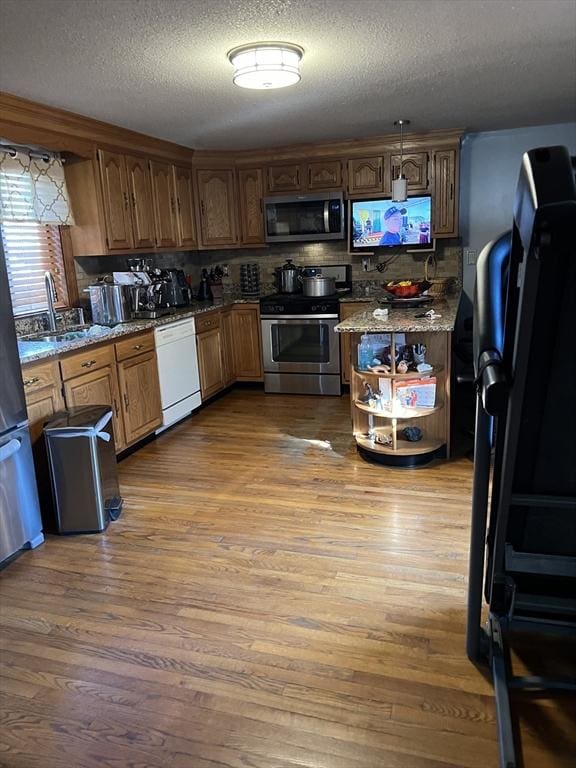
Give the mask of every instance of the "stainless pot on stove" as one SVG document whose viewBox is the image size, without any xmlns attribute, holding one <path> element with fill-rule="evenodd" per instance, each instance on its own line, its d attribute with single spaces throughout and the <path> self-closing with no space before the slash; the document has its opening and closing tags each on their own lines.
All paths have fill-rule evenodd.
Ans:
<svg viewBox="0 0 576 768">
<path fill-rule="evenodd" d="M 336 281 L 334 277 L 325 277 L 321 275 L 300 277 L 302 285 L 303 295 L 309 297 L 323 297 L 333 295 L 336 291 Z"/>
<path fill-rule="evenodd" d="M 299 279 L 301 271 L 289 258 L 285 264 L 275 269 L 278 293 L 289 294 L 300 292 L 301 288 Z"/>
</svg>

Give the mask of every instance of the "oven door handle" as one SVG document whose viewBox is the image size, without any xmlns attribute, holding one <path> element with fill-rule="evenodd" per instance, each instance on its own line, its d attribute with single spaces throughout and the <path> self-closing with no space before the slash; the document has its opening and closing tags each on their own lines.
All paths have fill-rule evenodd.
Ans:
<svg viewBox="0 0 576 768">
<path fill-rule="evenodd" d="M 304 315 L 293 315 L 279 314 L 277 315 L 261 315 L 261 320 L 273 320 L 277 321 L 292 320 L 315 320 L 338 319 L 338 314 L 326 314 Z"/>
<path fill-rule="evenodd" d="M 330 234 L 329 208 L 329 200 L 325 200 L 324 205 L 324 230 L 326 234 Z"/>
</svg>

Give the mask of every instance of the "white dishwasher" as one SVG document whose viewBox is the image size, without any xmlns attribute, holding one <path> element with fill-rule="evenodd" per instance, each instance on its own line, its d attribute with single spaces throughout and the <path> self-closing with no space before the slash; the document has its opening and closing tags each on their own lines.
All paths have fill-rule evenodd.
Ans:
<svg viewBox="0 0 576 768">
<path fill-rule="evenodd" d="M 201 400 L 194 318 L 188 318 L 158 327 L 154 330 L 158 364 L 163 420 L 163 426 L 156 431 L 157 434 L 189 414 L 201 405 Z"/>
</svg>

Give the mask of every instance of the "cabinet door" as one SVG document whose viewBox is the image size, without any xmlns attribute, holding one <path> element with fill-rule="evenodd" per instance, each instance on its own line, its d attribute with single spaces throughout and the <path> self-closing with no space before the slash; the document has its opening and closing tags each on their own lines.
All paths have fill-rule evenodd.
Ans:
<svg viewBox="0 0 576 768">
<path fill-rule="evenodd" d="M 125 447 L 125 443 L 116 369 L 112 364 L 72 378 L 64 382 L 64 393 L 67 407 L 90 405 L 111 405 L 113 414 L 113 427 L 115 446 L 117 453 Z"/>
<path fill-rule="evenodd" d="M 272 193 L 299 191 L 303 189 L 304 180 L 303 168 L 301 164 L 289 164 L 285 165 L 272 166 L 268 167 L 267 179 L 268 191 Z"/>
<path fill-rule="evenodd" d="M 235 202 L 235 194 L 234 171 L 230 169 L 207 170 L 203 169 L 198 171 L 198 190 L 200 201 L 201 223 L 201 244 L 205 246 L 236 245 L 238 240 L 237 227 L 237 218 Z"/>
<path fill-rule="evenodd" d="M 174 174 L 176 193 L 178 236 L 178 247 L 197 248 L 197 240 L 192 179 L 192 169 L 176 166 L 174 166 Z"/>
<path fill-rule="evenodd" d="M 402 164 L 402 172 L 407 181 L 407 190 L 409 194 L 426 193 L 430 191 L 428 165 L 429 159 L 427 151 L 419 153 L 404 154 Z M 395 154 L 390 156 L 390 171 L 392 180 L 398 178 L 400 174 L 400 154 Z"/>
<path fill-rule="evenodd" d="M 342 165 L 340 160 L 328 160 L 312 162 L 307 164 L 307 185 L 309 190 L 341 189 L 342 185 Z"/>
<path fill-rule="evenodd" d="M 221 335 L 222 369 L 223 381 L 224 386 L 228 386 L 236 380 L 235 357 L 234 351 L 235 347 L 233 320 L 233 314 L 231 309 L 221 311 L 220 325 Z"/>
<path fill-rule="evenodd" d="M 151 433 L 162 424 L 162 414 L 157 362 L 155 352 L 149 352 L 118 362 L 118 372 L 120 387 L 123 417 L 126 441 L 128 445 Z"/>
<path fill-rule="evenodd" d="M 364 194 L 376 192 L 381 192 L 383 188 L 383 157 L 377 157 L 361 158 L 350 160 L 348 164 L 348 191 L 350 195 L 359 194 Z"/>
<path fill-rule="evenodd" d="M 341 381 L 345 384 L 350 384 L 351 376 L 351 356 L 352 338 L 353 334 L 347 333 L 340 333 L 340 340 L 341 362 Z M 362 310 L 363 305 L 351 302 L 347 303 L 340 304 L 340 320 L 343 320 Z"/>
<path fill-rule="evenodd" d="M 458 160 L 456 150 L 435 151 L 433 160 L 434 166 L 433 211 L 433 237 L 458 237 L 458 196 L 457 192 Z"/>
<path fill-rule="evenodd" d="M 106 229 L 107 244 L 110 251 L 131 249 L 133 246 L 132 225 L 125 159 L 124 155 L 99 150 L 98 155 L 100 166 L 103 199 Z"/>
<path fill-rule="evenodd" d="M 233 310 L 234 326 L 234 344 L 236 363 L 236 376 L 237 380 L 255 381 L 263 378 L 262 365 L 261 336 L 259 306 L 235 305 Z"/>
<path fill-rule="evenodd" d="M 263 186 L 263 174 L 261 169 L 241 169 L 238 173 L 238 178 L 240 209 L 240 226 L 242 242 L 247 244 L 254 243 L 261 243 L 265 242 L 264 223 L 264 217 L 262 208 Z"/>
<path fill-rule="evenodd" d="M 22 376 L 32 444 L 41 436 L 45 420 L 64 407 L 64 402 L 62 396 L 62 386 L 59 368 L 57 361 L 49 361 L 25 366 L 22 371 Z"/>
<path fill-rule="evenodd" d="M 224 385 L 224 380 L 222 366 L 222 360 L 220 328 L 218 327 L 202 333 L 196 336 L 197 343 L 198 359 L 202 400 L 207 399 L 222 389 Z"/>
<path fill-rule="evenodd" d="M 173 171 L 171 164 L 150 161 L 155 220 L 156 242 L 157 247 L 177 247 L 176 198 Z"/>
<path fill-rule="evenodd" d="M 153 248 L 155 244 L 154 216 L 150 172 L 148 160 L 132 156 L 126 156 L 126 163 L 128 183 L 132 213 L 133 244 L 135 248 Z"/>
</svg>

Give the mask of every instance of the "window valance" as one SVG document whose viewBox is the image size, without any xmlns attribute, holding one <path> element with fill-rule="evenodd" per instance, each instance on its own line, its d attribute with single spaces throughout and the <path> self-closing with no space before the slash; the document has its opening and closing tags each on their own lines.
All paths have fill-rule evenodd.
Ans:
<svg viewBox="0 0 576 768">
<path fill-rule="evenodd" d="M 0 221 L 32 221 L 46 224 L 69 225 L 74 223 L 67 192 L 62 161 L 58 156 L 35 156 L 22 151 L 3 149 L 0 152 Z"/>
</svg>

